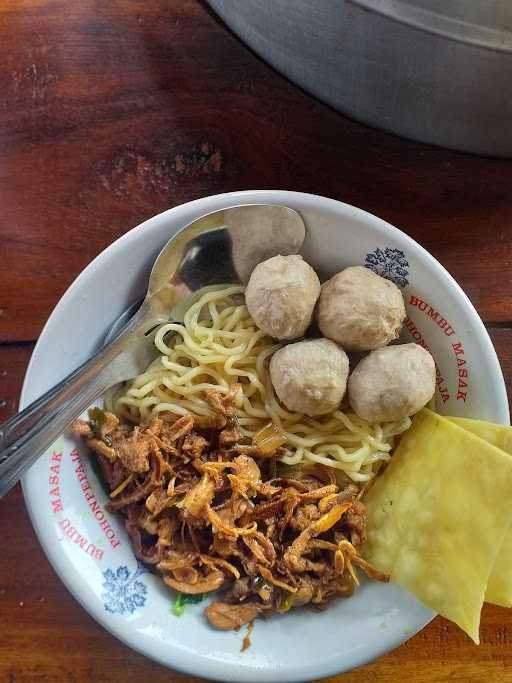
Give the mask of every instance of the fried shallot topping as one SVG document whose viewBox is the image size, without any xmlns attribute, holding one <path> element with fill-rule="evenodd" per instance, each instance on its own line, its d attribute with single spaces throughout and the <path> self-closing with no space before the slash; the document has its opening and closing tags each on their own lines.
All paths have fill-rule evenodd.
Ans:
<svg viewBox="0 0 512 683">
<path fill-rule="evenodd" d="M 173 422 L 155 418 L 148 426 L 132 426 L 121 423 L 113 414 L 94 409 L 90 422 L 77 420 L 73 428 L 96 455 L 111 493 L 111 500 L 107 507 L 122 514 L 137 558 L 157 569 L 168 587 L 185 594 L 196 595 L 224 591 L 204 610 L 210 624 L 219 629 L 236 629 L 258 617 L 309 604 L 321 608 L 334 597 L 350 597 L 358 583 L 356 567 L 380 582 L 390 579 L 360 558 L 359 550 L 366 536 L 366 515 L 363 502 L 358 499 L 359 488 L 353 484 L 341 489 L 333 474 L 321 465 L 298 470 L 290 476 L 275 476 L 276 458 L 283 443 L 276 427 L 267 426 L 256 443 L 249 444 L 240 437 L 233 409 L 234 390 L 226 397 L 209 390 L 205 398 L 219 419 L 198 419 L 191 416 L 181 417 Z"/>
</svg>

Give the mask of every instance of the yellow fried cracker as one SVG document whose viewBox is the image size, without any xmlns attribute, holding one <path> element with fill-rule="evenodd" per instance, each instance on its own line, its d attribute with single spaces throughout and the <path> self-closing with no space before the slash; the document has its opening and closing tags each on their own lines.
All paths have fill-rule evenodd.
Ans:
<svg viewBox="0 0 512 683">
<path fill-rule="evenodd" d="M 497 448 L 457 425 L 424 408 L 414 419 L 412 427 L 403 436 L 387 468 L 370 489 L 365 499 L 368 511 L 368 541 L 364 550 L 364 557 L 382 571 L 389 573 L 392 579 L 411 592 L 426 605 L 457 624 L 478 644 L 480 613 L 489 576 L 500 547 L 512 520 L 512 459 Z"/>
<path fill-rule="evenodd" d="M 512 607 L 512 526 L 506 534 L 501 546 L 490 574 L 485 594 L 485 601 L 505 607 Z M 512 456 L 512 427 L 482 421 L 463 418 L 449 418 L 452 422 L 476 435 Z"/>
</svg>

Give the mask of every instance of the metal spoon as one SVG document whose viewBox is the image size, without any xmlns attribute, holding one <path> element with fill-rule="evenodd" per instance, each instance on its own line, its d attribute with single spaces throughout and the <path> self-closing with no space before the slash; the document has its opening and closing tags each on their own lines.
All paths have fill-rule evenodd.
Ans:
<svg viewBox="0 0 512 683">
<path fill-rule="evenodd" d="M 305 225 L 300 215 L 288 207 L 265 205 L 248 205 L 228 208 L 205 215 L 184 227 L 169 240 L 156 259 L 151 272 L 147 294 L 137 311 L 128 320 L 128 311 L 115 322 L 109 338 L 127 320 L 119 335 L 103 347 L 89 360 L 18 414 L 0 426 L 0 497 L 6 493 L 35 461 L 77 417 L 111 386 L 134 377 L 144 371 L 154 357 L 153 337 L 149 333 L 157 325 L 170 319 L 180 321 L 193 295 L 206 286 L 241 282 L 245 283 L 256 263 L 277 254 L 291 254 L 299 252 L 305 237 Z"/>
</svg>

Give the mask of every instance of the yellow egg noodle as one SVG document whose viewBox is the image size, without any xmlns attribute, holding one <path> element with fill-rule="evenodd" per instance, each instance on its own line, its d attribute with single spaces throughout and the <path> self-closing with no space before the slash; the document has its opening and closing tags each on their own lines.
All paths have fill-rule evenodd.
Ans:
<svg viewBox="0 0 512 683">
<path fill-rule="evenodd" d="M 244 287 L 232 286 L 208 291 L 186 311 L 183 324 L 171 323 L 162 325 L 156 333 L 154 343 L 160 355 L 146 371 L 127 384 L 122 394 L 111 400 L 111 410 L 135 423 L 147 423 L 152 417 L 159 416 L 163 419 L 172 419 L 186 414 L 207 415 L 212 411 L 203 394 L 206 389 L 214 389 L 226 396 L 236 383 L 241 386 L 235 398 L 236 415 L 242 436 L 251 437 L 271 420 L 283 430 L 287 439 L 287 452 L 279 459 L 290 466 L 309 461 L 343 470 L 353 481 L 363 482 L 372 478 L 381 462 L 389 460 L 395 436 L 407 430 L 411 423 L 409 417 L 394 423 L 371 424 L 350 413 L 337 410 L 324 416 L 313 418 L 285 410 L 276 399 L 268 374 L 268 360 L 280 346 L 256 327 L 243 302 Z"/>
</svg>

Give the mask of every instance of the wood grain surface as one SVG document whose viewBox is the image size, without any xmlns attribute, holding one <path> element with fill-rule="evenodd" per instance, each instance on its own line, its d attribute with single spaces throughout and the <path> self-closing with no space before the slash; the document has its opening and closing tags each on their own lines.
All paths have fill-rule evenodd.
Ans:
<svg viewBox="0 0 512 683">
<path fill-rule="evenodd" d="M 410 142 L 364 127 L 337 114 L 287 82 L 240 44 L 199 0 L 79 0 L 7 0 L 0 4 L 0 273 L 0 420 L 14 413 L 23 375 L 35 339 L 55 303 L 83 267 L 110 242 L 143 220 L 167 208 L 203 195 L 248 188 L 295 189 L 329 196 L 353 203 L 390 221 L 422 243 L 461 283 L 491 331 L 510 391 L 512 381 L 512 162 L 462 155 Z M 0 681 L 135 682 L 198 681 L 167 670 L 129 650 L 97 625 L 77 604 L 57 578 L 36 541 L 18 486 L 0 504 L 0 532 L 5 548 L 0 555 Z M 456 627 L 439 618 L 396 651 L 363 668 L 331 681 L 395 683 L 406 675 L 410 683 L 473 682 L 512 682 L 512 619 L 509 611 L 486 605 L 483 614 L 480 647 L 474 646 Z"/>
</svg>

